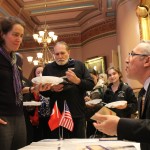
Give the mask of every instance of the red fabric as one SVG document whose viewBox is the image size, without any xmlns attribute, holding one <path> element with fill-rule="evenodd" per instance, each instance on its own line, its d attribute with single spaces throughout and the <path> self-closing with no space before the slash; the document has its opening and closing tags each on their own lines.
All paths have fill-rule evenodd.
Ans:
<svg viewBox="0 0 150 150">
<path fill-rule="evenodd" d="M 37 108 L 36 106 L 35 111 L 33 116 L 30 116 L 30 120 L 33 126 L 35 126 L 39 125 L 39 120 L 38 107 Z M 40 100 L 39 95 L 39 93 L 33 93 L 34 95 L 35 101 L 39 101 Z"/>
<path fill-rule="evenodd" d="M 59 127 L 60 119 L 61 121 L 61 116 L 62 116 L 57 106 L 57 102 L 55 102 L 52 112 L 52 113 L 48 122 L 48 124 L 51 130 L 52 131 Z"/>
</svg>

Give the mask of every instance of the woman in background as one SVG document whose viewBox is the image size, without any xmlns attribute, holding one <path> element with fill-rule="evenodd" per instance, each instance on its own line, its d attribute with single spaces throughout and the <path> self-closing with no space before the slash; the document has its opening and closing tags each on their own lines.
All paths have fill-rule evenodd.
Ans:
<svg viewBox="0 0 150 150">
<path fill-rule="evenodd" d="M 102 135 L 101 132 L 97 131 L 93 125 L 93 120 L 89 119 L 101 108 L 102 108 L 103 105 L 101 103 L 93 104 L 88 104 L 88 100 L 89 102 L 91 101 L 92 103 L 92 100 L 98 99 L 102 99 L 105 91 L 107 87 L 106 86 L 104 83 L 107 81 L 104 81 L 105 75 L 101 75 L 101 78 L 99 78 L 98 73 L 97 71 L 93 69 L 94 70 L 89 70 L 89 72 L 94 81 L 95 85 L 92 91 L 87 91 L 87 95 L 84 98 L 87 103 L 86 104 L 86 117 L 87 121 L 86 134 L 87 138 L 92 137 L 92 136 L 95 137 L 100 137 Z"/>
<path fill-rule="evenodd" d="M 93 80 L 95 85 L 92 91 L 88 91 L 86 92 L 86 96 L 84 98 L 86 102 L 94 99 L 100 99 L 101 98 L 101 94 L 98 89 L 97 87 L 96 89 L 96 85 L 98 81 L 98 75 L 97 71 L 93 69 L 89 69 L 88 72 L 89 70 L 90 76 L 91 76 Z"/>
<path fill-rule="evenodd" d="M 137 110 L 137 98 L 136 98 L 134 93 L 132 89 L 128 84 L 124 83 L 123 82 L 121 79 L 122 78 L 122 74 L 119 69 L 114 67 L 109 67 L 107 71 L 108 79 L 110 84 L 108 86 L 103 98 L 103 102 L 108 103 L 124 100 L 125 101 L 127 101 L 127 104 L 123 105 L 113 108 L 111 108 L 115 113 L 116 111 L 116 115 L 120 117 L 124 117 L 129 118 L 131 117 L 131 114 L 135 113 Z"/>
<path fill-rule="evenodd" d="M 43 66 L 41 65 L 37 65 L 33 67 L 30 74 L 28 79 L 31 81 L 33 78 L 37 77 L 42 76 L 43 68 Z"/>
<path fill-rule="evenodd" d="M 49 136 L 47 131 L 49 130 L 48 124 L 49 116 L 46 114 L 44 114 L 48 116 L 42 116 L 44 115 L 40 113 L 40 111 L 41 105 L 40 107 L 36 106 L 34 109 L 34 110 L 30 116 L 30 120 L 32 124 L 33 128 L 33 141 L 37 141 L 48 138 Z M 33 78 L 37 77 L 42 76 L 43 68 L 45 68 L 41 65 L 36 65 L 38 66 L 34 66 L 30 74 L 29 78 L 30 82 Z M 49 103 L 49 98 L 46 98 L 41 95 L 38 91 L 31 93 L 33 94 L 33 98 L 35 101 L 39 101 L 44 100 L 47 102 L 45 104 L 45 101 L 43 105 L 47 105 L 48 106 L 47 110 L 43 110 L 45 111 L 49 114 L 51 112 L 48 112 L 50 108 Z M 45 109 L 47 108 L 42 108 Z"/>
<path fill-rule="evenodd" d="M 99 74 L 97 83 L 96 84 L 94 88 L 92 89 L 95 90 L 97 89 L 99 91 L 100 99 L 103 99 L 104 94 L 107 88 L 107 74 L 103 73 Z"/>
<path fill-rule="evenodd" d="M 100 73 L 99 76 L 98 82 L 102 80 L 103 81 L 103 85 L 106 85 L 107 87 L 108 83 L 107 74 L 105 73 Z M 98 84 L 98 83 L 97 82 L 97 84 Z"/>
</svg>

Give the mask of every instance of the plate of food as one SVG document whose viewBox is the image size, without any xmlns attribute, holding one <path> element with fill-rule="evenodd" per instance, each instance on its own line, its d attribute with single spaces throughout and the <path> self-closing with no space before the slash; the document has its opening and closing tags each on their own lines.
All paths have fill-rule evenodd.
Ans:
<svg viewBox="0 0 150 150">
<path fill-rule="evenodd" d="M 93 99 L 95 100 L 90 100 L 85 103 L 87 104 L 97 104 L 101 102 L 103 100 L 101 99 Z"/>
<path fill-rule="evenodd" d="M 105 107 L 111 108 L 115 108 L 121 106 L 123 106 L 127 104 L 127 101 L 123 100 L 121 101 L 117 101 L 106 104 Z"/>
<path fill-rule="evenodd" d="M 41 102 L 33 101 L 25 101 L 27 102 L 23 102 L 23 106 L 40 106 L 41 104 Z"/>
<path fill-rule="evenodd" d="M 54 85 L 58 85 L 59 83 L 63 82 L 63 79 L 58 77 L 52 76 L 38 76 L 40 77 L 36 77 L 32 79 L 32 82 L 36 84 L 38 84 L 42 83 L 43 84 L 50 83 Z"/>
</svg>

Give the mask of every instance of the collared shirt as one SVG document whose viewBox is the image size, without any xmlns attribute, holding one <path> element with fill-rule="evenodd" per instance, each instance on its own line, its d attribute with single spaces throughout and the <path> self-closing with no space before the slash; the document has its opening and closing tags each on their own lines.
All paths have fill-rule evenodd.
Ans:
<svg viewBox="0 0 150 150">
<path fill-rule="evenodd" d="M 150 83 L 150 77 L 145 81 L 144 85 L 144 89 L 147 91 L 148 87 Z"/>
</svg>

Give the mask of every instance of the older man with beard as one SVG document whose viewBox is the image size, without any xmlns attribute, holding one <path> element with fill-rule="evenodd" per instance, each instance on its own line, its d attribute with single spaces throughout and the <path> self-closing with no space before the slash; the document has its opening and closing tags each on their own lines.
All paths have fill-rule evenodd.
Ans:
<svg viewBox="0 0 150 150">
<path fill-rule="evenodd" d="M 94 123 L 95 128 L 96 128 L 102 132 L 109 135 L 117 135 L 119 140 L 124 140 L 122 139 L 140 142 L 141 148 L 141 150 L 150 150 L 150 41 L 141 41 L 131 52 L 126 60 L 126 67 L 127 77 L 131 79 L 135 79 L 139 81 L 139 82 L 143 84 L 143 87 L 139 93 L 138 99 L 139 109 L 139 119 L 133 120 L 135 119 L 120 118 L 116 116 L 102 115 L 100 115 L 96 114 L 95 117 L 98 123 Z M 143 91 L 146 91 L 145 95 L 144 106 L 142 110 L 142 95 Z"/>
<path fill-rule="evenodd" d="M 86 91 L 89 91 L 93 89 L 94 85 L 94 83 L 87 69 L 83 63 L 79 61 L 70 58 L 70 50 L 68 46 L 65 42 L 61 41 L 63 42 L 57 42 L 54 48 L 53 54 L 54 58 L 55 61 L 45 66 L 43 73 L 44 76 L 52 76 L 61 77 L 65 76 L 67 81 L 63 84 L 56 85 L 52 86 L 51 91 L 47 92 L 44 92 L 43 95 L 50 97 L 51 107 L 51 111 L 54 106 L 55 101 L 57 101 L 57 104 L 60 111 L 62 113 L 64 109 L 64 101 L 66 101 L 72 116 L 74 124 L 74 127 L 72 132 L 64 128 L 62 129 L 63 131 L 63 137 L 66 138 L 85 138 L 85 130 L 86 126 L 85 115 L 85 103 L 84 98 Z M 49 138 L 60 138 L 60 128 L 58 128 L 52 131 L 51 132 L 51 137 Z"/>
</svg>

